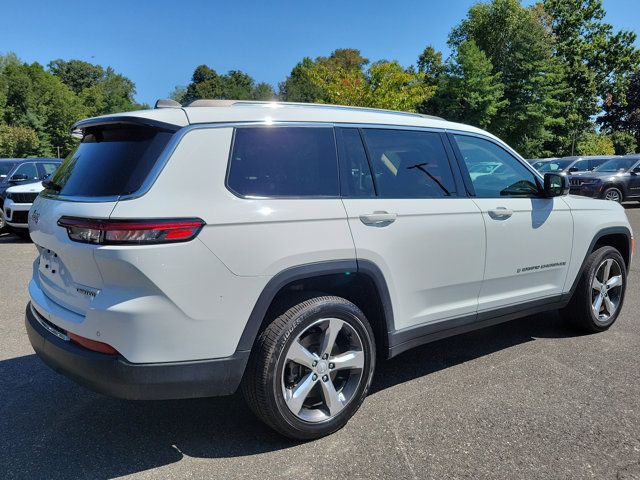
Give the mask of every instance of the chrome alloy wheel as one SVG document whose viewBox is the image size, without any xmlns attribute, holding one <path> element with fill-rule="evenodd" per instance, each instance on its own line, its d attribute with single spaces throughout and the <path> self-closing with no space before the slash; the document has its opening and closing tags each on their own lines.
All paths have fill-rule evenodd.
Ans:
<svg viewBox="0 0 640 480">
<path fill-rule="evenodd" d="M 621 203 L 621 197 L 619 192 L 615 189 L 609 189 L 611 190 L 607 191 L 604 198 L 607 200 L 612 201 L 619 203 Z"/>
<path fill-rule="evenodd" d="M 335 318 L 324 318 L 316 321 L 310 325 L 297 336 L 286 351 L 281 383 L 284 400 L 290 411 L 302 420 L 313 423 L 324 422 L 338 415 L 353 398 L 363 377 L 365 362 L 365 355 L 362 341 L 356 330 L 348 322 Z"/>
<path fill-rule="evenodd" d="M 604 260 L 597 268 L 591 285 L 592 289 L 592 309 L 598 321 L 605 323 L 613 316 L 618 309 L 622 296 L 623 279 L 621 265 L 614 259 L 610 258 Z"/>
</svg>

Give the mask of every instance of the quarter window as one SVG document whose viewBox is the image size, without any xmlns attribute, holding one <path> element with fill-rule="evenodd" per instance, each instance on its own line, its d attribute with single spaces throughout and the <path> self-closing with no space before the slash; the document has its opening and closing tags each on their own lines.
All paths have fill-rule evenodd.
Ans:
<svg viewBox="0 0 640 480">
<path fill-rule="evenodd" d="M 358 129 L 352 128 L 336 128 L 336 135 L 338 139 L 341 172 L 342 195 L 346 197 L 357 198 L 369 198 L 375 196 L 375 192 L 371 172 L 364 147 Z"/>
<path fill-rule="evenodd" d="M 434 198 L 455 195 L 455 186 L 451 169 L 442 141 L 438 133 L 407 130 L 383 129 L 364 129 L 363 133 L 368 149 L 378 191 L 379 196 L 385 198 Z"/>
<path fill-rule="evenodd" d="M 333 128 L 327 127 L 241 127 L 236 129 L 227 182 L 230 189 L 243 196 L 262 197 L 289 197 L 320 196 L 335 197 L 339 195 L 339 186 L 337 160 Z"/>
<path fill-rule="evenodd" d="M 537 196 L 540 190 L 537 177 L 513 156 L 493 142 L 477 137 L 461 135 L 453 135 L 456 141 L 468 170 L 477 198 L 492 198 L 509 196 L 522 197 L 530 197 Z"/>
</svg>

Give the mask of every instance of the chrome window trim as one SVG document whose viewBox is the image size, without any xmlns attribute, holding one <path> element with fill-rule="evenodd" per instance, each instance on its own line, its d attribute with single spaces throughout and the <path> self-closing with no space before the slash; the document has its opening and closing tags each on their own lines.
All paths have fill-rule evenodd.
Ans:
<svg viewBox="0 0 640 480">
<path fill-rule="evenodd" d="M 106 203 L 130 200 L 140 198 L 148 192 L 156 181 L 184 137 L 189 133 L 196 130 L 258 126 L 273 127 L 283 126 L 304 127 L 331 127 L 364 128 L 410 130 L 469 135 L 485 139 L 497 145 L 506 150 L 525 166 L 531 172 L 543 181 L 542 176 L 534 169 L 516 152 L 506 144 L 491 137 L 476 132 L 442 127 L 432 127 L 396 124 L 344 122 L 255 120 L 256 121 L 243 121 L 221 122 L 191 124 L 180 128 L 175 132 L 167 144 L 145 180 L 137 191 L 125 195 L 104 197 L 70 196 L 59 195 L 45 191 L 40 194 L 41 197 L 63 201 L 86 203 Z M 277 198 L 286 199 L 294 199 L 298 198 L 333 199 L 342 197 L 267 197 L 271 199 Z"/>
</svg>

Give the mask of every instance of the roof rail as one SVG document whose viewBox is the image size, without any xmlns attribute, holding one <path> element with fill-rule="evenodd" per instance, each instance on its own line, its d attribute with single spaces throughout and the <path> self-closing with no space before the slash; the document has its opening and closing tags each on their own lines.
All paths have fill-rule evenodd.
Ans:
<svg viewBox="0 0 640 480">
<path fill-rule="evenodd" d="M 282 107 L 316 108 L 323 109 L 336 109 L 377 113 L 384 113 L 398 115 L 402 115 L 440 120 L 445 120 L 441 117 L 417 113 L 375 108 L 329 104 L 290 102 L 268 101 L 238 100 L 199 99 L 190 103 L 187 107 L 251 107 L 259 106 L 275 108 Z"/>
</svg>

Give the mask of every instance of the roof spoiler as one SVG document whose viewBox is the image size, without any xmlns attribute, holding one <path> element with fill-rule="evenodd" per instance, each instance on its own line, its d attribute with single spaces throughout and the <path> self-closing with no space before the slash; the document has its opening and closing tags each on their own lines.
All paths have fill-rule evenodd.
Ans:
<svg viewBox="0 0 640 480">
<path fill-rule="evenodd" d="M 88 127 L 121 124 L 125 124 L 145 126 L 167 131 L 174 132 L 178 131 L 181 127 L 181 126 L 142 117 L 123 115 L 117 115 L 113 116 L 107 116 L 91 118 L 78 121 L 71 127 L 71 135 L 75 138 L 83 138 L 83 130 Z"/>
</svg>

